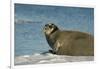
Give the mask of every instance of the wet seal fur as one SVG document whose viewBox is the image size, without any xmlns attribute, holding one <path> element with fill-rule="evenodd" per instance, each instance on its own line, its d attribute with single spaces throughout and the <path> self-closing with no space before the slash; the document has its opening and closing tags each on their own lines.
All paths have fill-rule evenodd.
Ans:
<svg viewBox="0 0 100 69">
<path fill-rule="evenodd" d="M 94 54 L 94 40 L 93 36 L 90 35 L 90 34 L 77 31 L 63 31 L 59 30 L 59 28 L 55 25 L 51 23 L 50 24 L 46 24 L 43 29 L 44 33 L 45 33 L 46 39 L 49 45 L 49 46 L 53 49 L 48 51 L 54 54 L 61 55 L 79 56 L 93 56 Z"/>
</svg>

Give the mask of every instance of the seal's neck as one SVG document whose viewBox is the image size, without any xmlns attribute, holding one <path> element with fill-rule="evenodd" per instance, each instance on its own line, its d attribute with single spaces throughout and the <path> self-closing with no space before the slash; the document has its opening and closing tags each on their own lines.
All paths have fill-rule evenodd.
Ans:
<svg viewBox="0 0 100 69">
<path fill-rule="evenodd" d="M 60 30 L 55 30 L 57 31 L 53 31 L 50 35 L 46 35 L 46 38 L 48 43 L 53 50 L 54 48 L 54 43 L 56 42 L 57 38 L 55 38 L 59 35 L 56 33 Z"/>
<path fill-rule="evenodd" d="M 49 34 L 51 35 L 59 30 L 58 28 L 54 28 L 56 29 L 54 30 Z"/>
<path fill-rule="evenodd" d="M 54 35 L 57 31 L 58 33 L 59 29 L 55 29 L 57 30 L 53 30 L 50 34 L 45 34 L 48 39 L 51 35 Z"/>
</svg>

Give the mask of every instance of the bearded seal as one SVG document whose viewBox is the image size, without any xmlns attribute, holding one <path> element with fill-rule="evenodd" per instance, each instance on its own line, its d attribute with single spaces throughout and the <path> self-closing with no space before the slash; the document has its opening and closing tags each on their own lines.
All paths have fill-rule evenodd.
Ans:
<svg viewBox="0 0 100 69">
<path fill-rule="evenodd" d="M 46 24 L 43 29 L 44 33 L 45 33 L 46 39 L 49 45 L 52 49 L 53 50 L 48 50 L 54 54 L 60 55 L 64 55 L 77 56 L 93 56 L 94 54 L 94 37 L 93 36 L 89 34 L 84 32 L 74 31 L 61 31 L 55 24 L 51 23 L 47 24 Z"/>
</svg>

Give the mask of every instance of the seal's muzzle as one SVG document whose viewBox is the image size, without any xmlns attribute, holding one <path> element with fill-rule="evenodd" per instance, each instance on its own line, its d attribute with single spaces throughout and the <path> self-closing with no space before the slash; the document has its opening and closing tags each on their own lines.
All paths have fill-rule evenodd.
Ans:
<svg viewBox="0 0 100 69">
<path fill-rule="evenodd" d="M 46 24 L 43 30 L 44 30 L 44 31 L 46 35 L 50 35 L 53 31 L 58 29 L 57 26 L 51 23 L 50 24 Z"/>
</svg>

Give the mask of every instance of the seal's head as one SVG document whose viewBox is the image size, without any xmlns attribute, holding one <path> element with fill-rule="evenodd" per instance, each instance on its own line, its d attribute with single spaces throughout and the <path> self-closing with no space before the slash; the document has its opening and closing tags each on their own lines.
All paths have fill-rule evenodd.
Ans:
<svg viewBox="0 0 100 69">
<path fill-rule="evenodd" d="M 58 30 L 58 27 L 55 25 L 51 23 L 45 25 L 43 30 L 46 35 L 49 35 L 54 32 Z"/>
</svg>

